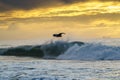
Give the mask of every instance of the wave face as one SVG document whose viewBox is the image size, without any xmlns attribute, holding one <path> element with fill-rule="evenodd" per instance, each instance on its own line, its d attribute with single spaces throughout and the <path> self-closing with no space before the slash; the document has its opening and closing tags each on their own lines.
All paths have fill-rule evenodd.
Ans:
<svg viewBox="0 0 120 80">
<path fill-rule="evenodd" d="M 78 44 L 80 46 L 84 44 L 83 42 L 73 42 L 59 41 L 54 41 L 56 42 L 52 42 L 48 44 L 44 45 L 41 46 L 41 50 L 42 50 L 44 54 L 44 58 L 55 58 L 59 56 L 60 55 L 65 53 L 66 50 L 67 52 L 67 48 L 68 49 L 74 45 L 74 44 Z"/>
<path fill-rule="evenodd" d="M 51 43 L 35 46 L 22 46 L 11 48 L 5 49 L 1 49 L 0 52 L 1 55 L 12 56 L 26 56 L 33 57 L 44 58 L 51 59 L 49 58 L 55 59 L 57 59 L 55 58 L 62 54 L 64 54 L 64 52 L 75 44 L 78 44 L 80 46 L 84 44 L 83 42 L 73 42 L 59 41 L 55 41 L 53 42 L 54 41 L 50 42 Z"/>
<path fill-rule="evenodd" d="M 108 46 L 100 44 L 87 44 L 80 46 L 76 44 L 74 45 L 68 49 L 65 53 L 57 57 L 57 59 L 61 59 L 76 60 L 120 60 L 120 47 L 116 47 Z"/>
<path fill-rule="evenodd" d="M 120 47 L 118 46 L 112 46 L 104 45 L 97 43 L 91 43 L 75 42 L 58 41 L 53 41 L 51 42 L 46 44 L 33 46 L 21 46 L 12 48 L 12 47 L 10 48 L 0 49 L 0 54 L 4 56 L 4 55 L 7 56 L 21 56 L 34 57 L 48 59 L 56 59 L 73 60 L 120 60 Z"/>
</svg>

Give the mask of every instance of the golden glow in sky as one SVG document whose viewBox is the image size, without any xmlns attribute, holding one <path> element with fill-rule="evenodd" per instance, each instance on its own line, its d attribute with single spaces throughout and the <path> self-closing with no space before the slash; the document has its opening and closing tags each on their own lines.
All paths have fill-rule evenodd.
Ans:
<svg viewBox="0 0 120 80">
<path fill-rule="evenodd" d="M 116 2 L 118 3 L 110 2 L 103 2 L 105 3 L 101 2 L 87 2 L 83 3 L 76 3 L 69 5 L 65 5 L 61 7 L 62 6 L 58 7 L 55 7 L 43 9 L 39 8 L 34 9 L 30 10 L 15 10 L 8 12 L 1 13 L 2 16 L 6 16 L 6 18 L 24 18 L 39 17 L 47 17 L 62 16 L 74 16 L 85 15 L 83 14 L 88 15 L 95 15 L 101 13 L 101 14 L 104 13 L 102 14 L 107 13 L 120 13 L 120 3 Z M 7 16 L 8 14 L 9 12 L 9 17 Z"/>
<path fill-rule="evenodd" d="M 83 2 L 78 0 L 78 2 L 74 2 L 69 4 L 65 4 L 58 2 L 54 3 L 59 5 L 55 6 L 41 7 L 37 7 L 29 9 L 22 9 L 18 7 L 18 9 L 13 9 L 0 11 L 0 40 L 19 39 L 30 39 L 37 38 L 44 39 L 51 38 L 51 35 L 54 33 L 65 32 L 67 33 L 66 37 L 70 37 L 72 39 L 90 39 L 106 37 L 115 38 L 120 38 L 120 2 L 118 1 L 113 0 L 107 1 L 101 1 L 97 0 L 93 1 L 83 1 Z M 3 4 L 5 4 L 4 1 L 0 3 Z M 0 6 L 0 7 L 4 7 L 5 5 L 3 6 Z"/>
</svg>

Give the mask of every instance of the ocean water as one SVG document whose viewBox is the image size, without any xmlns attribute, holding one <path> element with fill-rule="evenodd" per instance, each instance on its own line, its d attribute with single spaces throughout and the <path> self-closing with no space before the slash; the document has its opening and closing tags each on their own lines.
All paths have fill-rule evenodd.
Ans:
<svg viewBox="0 0 120 80">
<path fill-rule="evenodd" d="M 120 80 L 120 39 L 106 39 L 108 40 L 102 39 L 104 40 L 98 40 L 82 42 L 76 42 L 56 41 L 44 43 L 43 44 L 38 41 L 12 41 L 0 41 L 0 55 L 1 53 L 0 60 L 0 80 Z M 38 56 L 37 57 L 37 58 L 34 57 Z"/>
<path fill-rule="evenodd" d="M 89 61 L 71 60 L 48 60 L 38 59 L 30 58 L 26 57 L 26 58 L 13 57 L 3 56 L 5 57 L 0 57 L 0 80 L 120 80 L 120 61 Z"/>
</svg>

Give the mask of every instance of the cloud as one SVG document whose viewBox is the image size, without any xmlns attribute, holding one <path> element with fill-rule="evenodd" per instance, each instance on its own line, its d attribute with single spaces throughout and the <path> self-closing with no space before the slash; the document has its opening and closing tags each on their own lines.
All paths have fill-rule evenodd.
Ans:
<svg viewBox="0 0 120 80">
<path fill-rule="evenodd" d="M 44 6 L 45 7 L 53 4 L 49 1 L 51 0 L 44 1 L 46 0 L 21 0 L 23 1 L 19 0 L 1 0 L 0 3 L 1 4 L 3 5 L 1 6 L 0 7 L 1 12 L 3 10 L 1 9 L 9 10 L 22 9 L 26 10 L 31 9 L 38 7 L 43 7 Z M 12 8 L 7 8 L 10 7 Z M 55 1 L 56 0 L 54 0 L 54 1 Z"/>
<path fill-rule="evenodd" d="M 55 21 L 66 22 L 77 22 L 81 24 L 88 24 L 97 21 L 102 20 L 106 20 L 114 22 L 120 22 L 119 16 L 120 18 L 120 11 L 119 13 L 120 7 L 119 7 L 120 5 L 118 1 L 115 5 L 113 2 L 104 2 L 106 3 L 100 2 L 87 2 L 88 0 L 30 0 L 31 1 L 25 0 L 22 1 L 18 0 L 0 0 L 0 5 L 9 10 L 6 12 L 0 13 L 0 25 L 8 25 L 14 22 L 19 22 L 23 23 L 30 22 L 41 22 L 52 21 L 57 22 Z M 50 8 L 46 9 L 44 8 L 42 7 L 48 7 L 55 6 L 57 5 L 65 5 L 67 6 L 62 6 Z M 25 10 L 8 11 L 10 10 L 10 9 L 14 10 L 15 9 L 25 9 Z M 95 1 L 114 1 L 112 0 L 94 0 Z M 43 8 L 43 9 L 40 9 L 36 8 L 37 7 Z M 89 0 L 90 1 L 94 1 L 93 0 Z M 34 10 L 28 10 L 31 9 L 32 9 Z M 67 5 L 70 4 L 72 5 Z M 35 8 L 37 9 L 33 9 L 34 8 Z M 119 0 L 115 0 L 117 1 Z M 26 7 L 25 5 L 26 3 Z M 76 4 L 73 4 L 74 3 Z M 14 4 L 16 5 L 13 5 Z"/>
<path fill-rule="evenodd" d="M 120 9 L 119 5 L 120 7 L 119 1 L 118 3 L 110 2 L 104 2 L 106 3 L 100 2 L 93 2 L 89 3 L 91 2 L 79 3 L 79 1 L 79 0 L 72 1 L 73 0 L 68 1 L 68 2 L 65 0 L 57 0 L 53 3 L 54 2 L 49 2 L 49 4 L 46 2 L 43 3 L 45 4 L 39 5 L 38 6 L 41 8 L 35 8 L 36 4 L 34 7 L 34 3 L 33 5 L 31 4 L 30 6 L 30 4 L 27 6 L 28 5 L 24 6 L 20 6 L 23 4 L 19 3 L 21 4 L 15 6 L 14 4 L 13 7 L 14 5 L 13 9 L 12 9 L 13 11 L 6 10 L 9 12 L 5 12 L 1 13 L 3 12 L 0 13 L 0 17 L 3 17 L 0 20 L 5 20 L 6 18 L 10 19 L 11 18 L 29 18 L 34 17 L 34 18 L 38 17 L 36 18 L 47 17 L 65 17 L 63 16 L 69 17 L 73 16 L 86 15 L 91 15 L 102 14 L 100 15 L 105 14 L 113 13 L 117 14 L 115 13 L 120 13 L 119 11 Z M 65 6 L 54 7 L 50 8 L 43 8 L 45 6 L 49 6 L 51 4 L 55 4 L 55 5 L 51 5 L 53 6 L 58 5 L 56 4 L 60 5 L 61 5 L 62 2 L 62 6 L 64 4 Z M 14 8 L 19 9 L 29 9 L 27 10 L 15 10 Z M 9 8 L 5 8 L 7 9 L 11 9 L 10 6 Z M 85 2 L 82 0 L 80 0 L 82 2 Z M 68 4 L 72 4 L 70 5 L 66 5 Z M 76 3 L 74 4 L 71 3 Z M 43 7 L 41 6 L 43 5 Z M 34 8 L 36 9 L 33 9 Z M 114 17 L 114 14 L 113 15 Z"/>
<path fill-rule="evenodd" d="M 81 2 L 82 1 L 82 2 L 87 0 L 22 0 L 23 1 L 19 0 L 0 0 L 0 11 L 17 10 L 15 9 L 29 10 L 35 8 L 39 8 L 37 7 L 42 8 L 55 6 L 59 6 L 62 5 L 71 4 L 75 2 L 79 2 L 77 1 Z"/>
<path fill-rule="evenodd" d="M 97 21 L 101 21 L 101 23 L 104 19 L 104 21 L 108 21 L 112 23 L 113 22 L 120 22 L 119 16 L 120 18 L 120 13 L 105 13 L 107 14 L 103 14 L 89 15 L 85 15 L 73 16 L 69 16 L 57 17 L 59 16 L 51 17 L 37 17 L 23 18 L 13 18 L 7 19 L 1 22 L 0 24 L 4 22 L 4 24 L 8 22 L 10 23 L 11 22 L 12 23 L 13 22 L 28 23 L 38 23 L 42 22 L 40 23 L 45 22 L 76 22 L 82 24 L 87 24 L 92 23 Z"/>
<path fill-rule="evenodd" d="M 49 7 L 58 6 L 70 4 L 74 3 L 81 2 L 94 1 L 92 0 L 21 0 L 23 1 L 19 0 L 0 0 L 0 11 L 6 11 L 19 9 L 26 10 L 30 10 L 35 8 L 39 8 L 37 7 L 42 8 Z M 111 1 L 115 2 L 116 1 L 120 1 L 118 0 L 93 0 L 96 1 Z"/>
</svg>

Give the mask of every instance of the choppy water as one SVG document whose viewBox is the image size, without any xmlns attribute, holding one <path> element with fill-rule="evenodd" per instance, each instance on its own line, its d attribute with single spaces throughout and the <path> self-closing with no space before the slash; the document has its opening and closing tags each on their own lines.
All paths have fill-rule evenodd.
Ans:
<svg viewBox="0 0 120 80">
<path fill-rule="evenodd" d="M 9 57 L 0 57 L 0 80 L 120 80 L 120 61 L 86 61 L 68 60 L 43 60 L 31 58 L 27 58 Z"/>
</svg>

